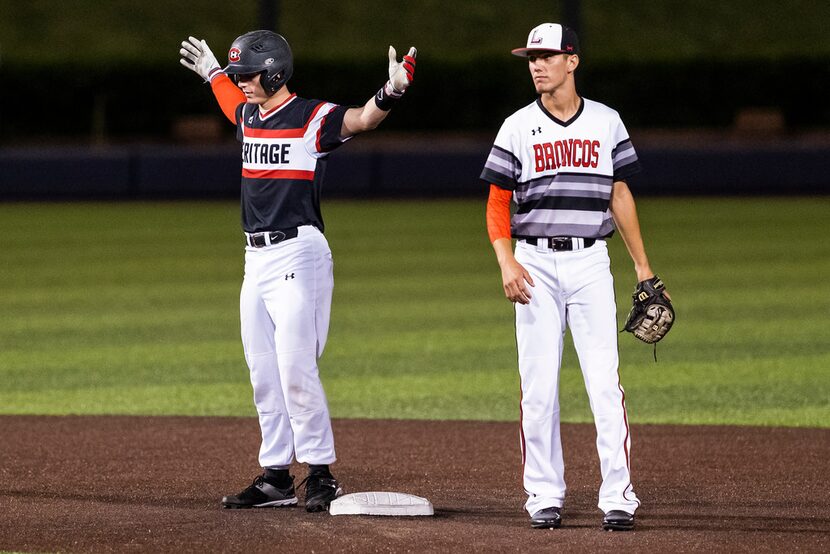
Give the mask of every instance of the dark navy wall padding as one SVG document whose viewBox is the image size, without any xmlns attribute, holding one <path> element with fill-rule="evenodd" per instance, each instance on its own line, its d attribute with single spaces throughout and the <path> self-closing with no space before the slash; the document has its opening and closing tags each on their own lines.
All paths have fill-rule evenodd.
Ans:
<svg viewBox="0 0 830 554">
<path fill-rule="evenodd" d="M 639 150 L 644 171 L 634 179 L 634 188 L 648 194 L 716 194 L 830 194 L 830 148 L 779 147 L 775 148 L 759 146 L 752 148 L 700 149 L 681 149 L 675 148 Z"/>
<path fill-rule="evenodd" d="M 119 148 L 96 149 L 92 148 L 45 148 L 31 149 L 0 150 L 0 198 L 74 198 L 123 197 L 128 195 L 130 187 L 130 154 L 128 150 Z"/>
<path fill-rule="evenodd" d="M 107 148 L 49 148 L 0 150 L 0 199 L 54 199 L 129 198 L 152 199 L 177 198 L 236 198 L 239 194 L 241 165 L 239 143 L 201 148 L 178 146 L 145 145 Z M 830 146 L 779 145 L 711 146 L 662 146 L 637 148 L 644 170 L 630 181 L 635 195 L 825 195 L 830 194 Z M 371 143 L 355 148 L 348 144 L 329 155 L 322 197 L 434 197 L 487 196 L 487 186 L 478 179 L 490 148 L 488 141 L 455 147 L 433 142 L 430 146 Z"/>
<path fill-rule="evenodd" d="M 178 147 L 172 149 L 168 147 L 140 147 L 134 151 L 136 188 L 139 196 L 160 197 L 224 197 L 239 195 L 241 168 L 240 148 L 238 144 L 227 147 L 205 148 Z"/>
</svg>

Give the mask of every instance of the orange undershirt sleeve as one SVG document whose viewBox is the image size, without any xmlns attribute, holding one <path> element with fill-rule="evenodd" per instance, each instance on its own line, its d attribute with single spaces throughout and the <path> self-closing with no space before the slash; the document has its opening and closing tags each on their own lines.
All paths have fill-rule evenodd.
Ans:
<svg viewBox="0 0 830 554">
<path fill-rule="evenodd" d="M 236 108 L 242 103 L 246 102 L 246 98 L 243 92 L 224 74 L 220 74 L 211 81 L 211 87 L 223 113 L 236 126 Z"/>
<path fill-rule="evenodd" d="M 491 243 L 501 238 L 511 239 L 510 224 L 510 204 L 512 197 L 512 192 L 501 188 L 491 183 L 486 212 L 486 219 L 489 238 Z"/>
</svg>

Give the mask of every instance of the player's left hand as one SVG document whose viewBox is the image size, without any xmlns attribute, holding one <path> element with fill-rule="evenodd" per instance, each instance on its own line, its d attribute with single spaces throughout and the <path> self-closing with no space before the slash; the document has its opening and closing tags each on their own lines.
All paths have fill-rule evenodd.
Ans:
<svg viewBox="0 0 830 554">
<path fill-rule="evenodd" d="M 632 298 L 633 304 L 624 326 L 624 330 L 633 333 L 636 338 L 650 344 L 660 341 L 671 329 L 675 319 L 675 311 L 664 284 L 655 274 L 654 276 L 639 282 L 636 287 Z"/>
<path fill-rule="evenodd" d="M 187 41 L 183 41 L 180 51 L 181 58 L 180 63 L 185 67 L 195 72 L 207 82 L 210 82 L 212 78 L 221 73 L 221 68 L 216 58 L 204 40 L 200 40 L 190 36 Z"/>
<path fill-rule="evenodd" d="M 394 91 L 399 94 L 403 93 L 413 81 L 416 62 L 417 50 L 414 46 L 410 48 L 408 54 L 403 57 L 403 62 L 398 62 L 395 48 L 390 45 L 388 54 L 389 56 L 389 83 Z"/>
</svg>

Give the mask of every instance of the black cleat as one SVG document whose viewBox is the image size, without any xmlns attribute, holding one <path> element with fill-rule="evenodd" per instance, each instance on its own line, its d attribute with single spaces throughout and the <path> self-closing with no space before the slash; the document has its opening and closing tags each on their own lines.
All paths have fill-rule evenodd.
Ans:
<svg viewBox="0 0 830 554">
<path fill-rule="evenodd" d="M 263 475 L 256 478 L 251 485 L 236 495 L 222 497 L 221 506 L 226 509 L 240 509 L 293 506 L 298 503 L 293 483 L 293 476 L 289 486 L 285 488 L 280 488 L 267 481 Z"/>
<path fill-rule="evenodd" d="M 607 531 L 626 531 L 634 529 L 634 515 L 621 510 L 612 510 L 605 514 L 602 524 L 602 528 Z"/>
<path fill-rule="evenodd" d="M 559 528 L 561 524 L 561 509 L 558 507 L 550 507 L 538 511 L 531 516 L 531 527 L 537 529 L 552 529 Z"/>
<path fill-rule="evenodd" d="M 305 483 L 305 507 L 308 512 L 318 512 L 327 510 L 332 501 L 343 494 L 343 491 L 336 479 L 330 475 L 322 475 L 311 473 L 301 484 Z"/>
</svg>

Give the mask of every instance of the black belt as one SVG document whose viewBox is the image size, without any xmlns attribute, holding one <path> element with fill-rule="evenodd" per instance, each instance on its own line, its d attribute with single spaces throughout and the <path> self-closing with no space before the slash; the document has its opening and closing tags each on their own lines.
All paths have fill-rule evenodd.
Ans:
<svg viewBox="0 0 830 554">
<path fill-rule="evenodd" d="M 570 237 L 546 237 L 538 238 L 533 237 L 521 239 L 528 244 L 536 246 L 540 240 L 544 246 L 546 240 L 547 242 L 547 247 L 555 251 L 571 251 L 579 248 L 578 239 Z M 592 238 L 583 239 L 583 248 L 588 248 L 595 244 L 596 240 Z"/>
<path fill-rule="evenodd" d="M 286 240 L 298 237 L 298 227 L 293 228 L 277 231 L 254 233 L 245 233 L 247 245 L 256 248 L 260 248 L 271 245 L 274 245 Z"/>
</svg>

